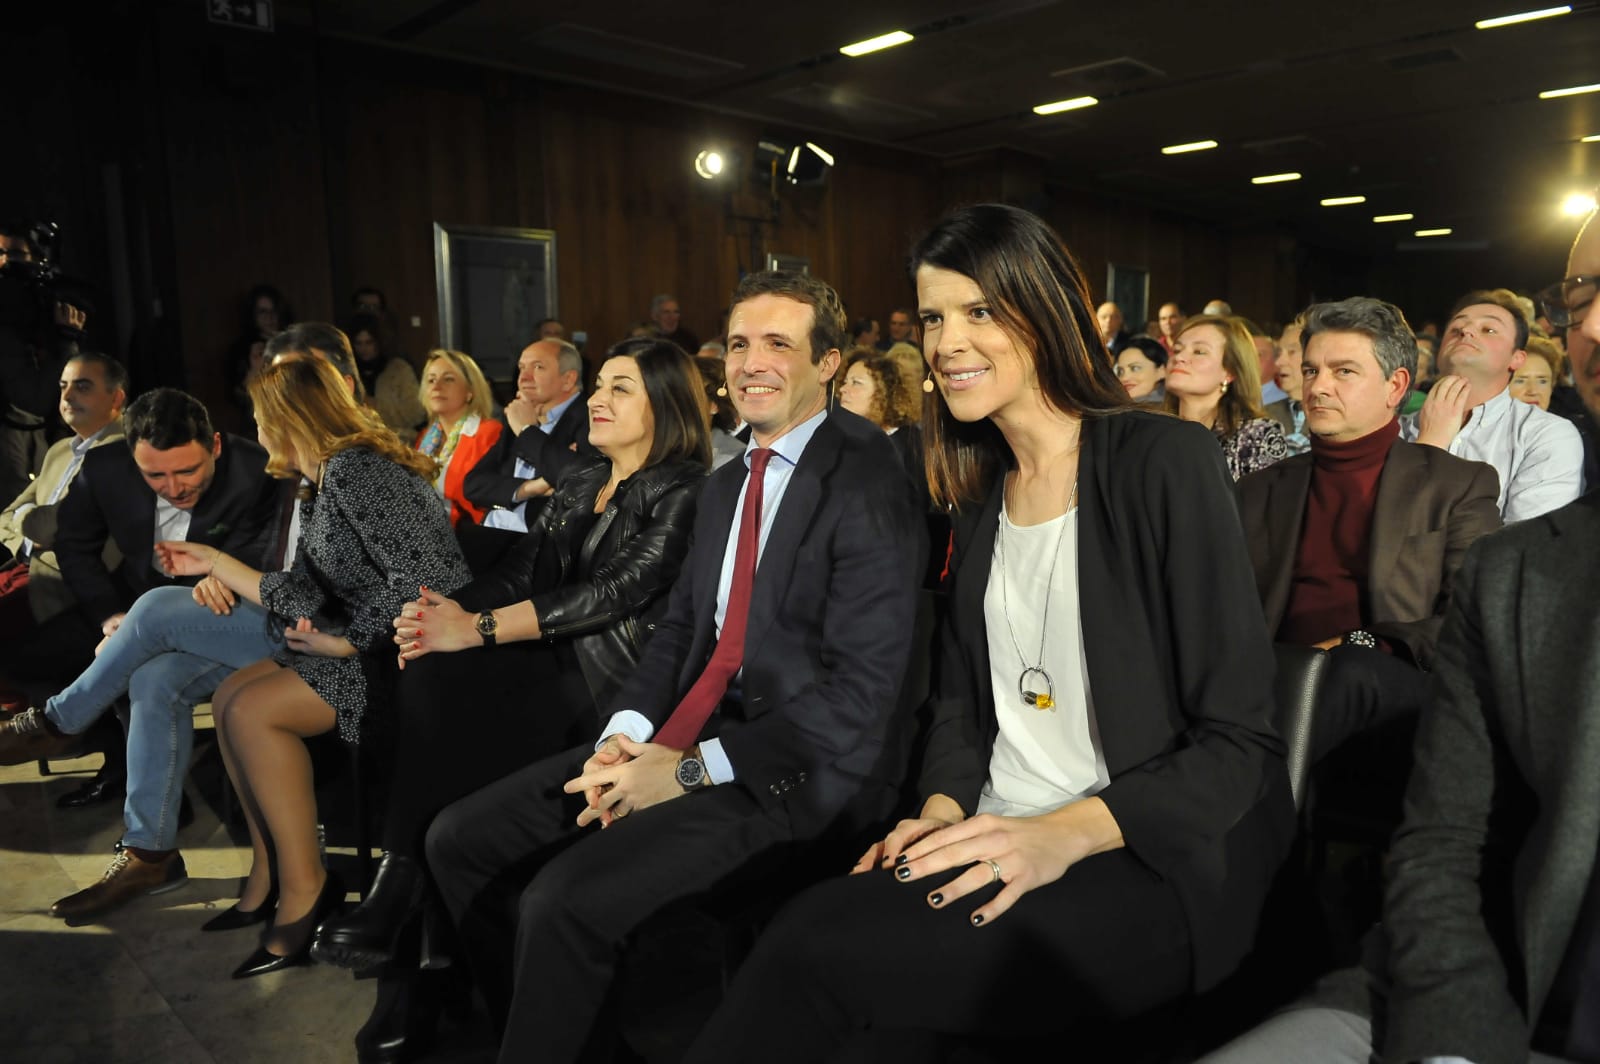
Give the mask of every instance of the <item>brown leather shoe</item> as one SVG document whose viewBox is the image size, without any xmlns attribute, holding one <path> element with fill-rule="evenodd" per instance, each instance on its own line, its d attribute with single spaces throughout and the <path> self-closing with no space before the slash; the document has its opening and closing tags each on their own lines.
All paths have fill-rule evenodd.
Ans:
<svg viewBox="0 0 1600 1064">
<path fill-rule="evenodd" d="M 52 905 L 50 915 L 70 921 L 79 921 L 105 913 L 139 896 L 160 894 L 179 888 L 187 882 L 186 866 L 180 853 L 175 850 L 161 861 L 144 861 L 127 849 L 120 849 L 98 883 L 59 900 Z"/>
<path fill-rule="evenodd" d="M 78 748 L 82 741 L 81 736 L 63 734 L 38 708 L 30 708 L 0 724 L 0 765 L 9 766 L 23 764 L 43 758 L 47 759 L 60 757 Z"/>
</svg>

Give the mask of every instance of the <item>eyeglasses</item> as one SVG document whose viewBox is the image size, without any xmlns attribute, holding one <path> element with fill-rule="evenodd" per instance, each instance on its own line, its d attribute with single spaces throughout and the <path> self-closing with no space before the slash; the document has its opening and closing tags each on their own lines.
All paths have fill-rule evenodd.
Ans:
<svg viewBox="0 0 1600 1064">
<path fill-rule="evenodd" d="M 1600 276 L 1573 276 L 1536 293 L 1535 298 L 1541 310 L 1552 326 L 1562 329 L 1571 327 L 1587 310 L 1593 301 L 1600 286 Z"/>
</svg>

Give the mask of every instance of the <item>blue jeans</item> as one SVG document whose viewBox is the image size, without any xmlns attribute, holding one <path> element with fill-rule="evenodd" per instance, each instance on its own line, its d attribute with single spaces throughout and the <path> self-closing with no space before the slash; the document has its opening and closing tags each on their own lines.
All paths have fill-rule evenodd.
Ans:
<svg viewBox="0 0 1600 1064">
<path fill-rule="evenodd" d="M 162 587 L 141 595 L 91 665 L 70 685 L 46 703 L 45 713 L 60 730 L 73 735 L 84 731 L 125 691 L 130 697 L 127 750 L 127 786 L 124 845 L 143 849 L 166 850 L 175 848 L 182 783 L 192 749 L 192 712 L 231 672 L 270 656 L 276 647 L 268 634 L 272 622 L 262 608 L 241 600 L 228 615 L 219 616 L 194 601 L 187 587 Z"/>
</svg>

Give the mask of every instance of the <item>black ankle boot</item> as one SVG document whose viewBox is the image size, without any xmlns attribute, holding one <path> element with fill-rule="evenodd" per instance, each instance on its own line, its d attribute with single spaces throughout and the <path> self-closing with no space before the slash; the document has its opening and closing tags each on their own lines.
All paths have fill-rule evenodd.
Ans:
<svg viewBox="0 0 1600 1064">
<path fill-rule="evenodd" d="M 311 952 L 318 961 L 352 969 L 365 969 L 388 963 L 393 959 L 396 939 L 407 924 L 419 911 L 425 885 L 422 870 L 414 859 L 400 854 L 386 853 L 382 859 L 369 892 L 357 908 L 345 916 L 325 921 L 318 933 Z"/>
</svg>

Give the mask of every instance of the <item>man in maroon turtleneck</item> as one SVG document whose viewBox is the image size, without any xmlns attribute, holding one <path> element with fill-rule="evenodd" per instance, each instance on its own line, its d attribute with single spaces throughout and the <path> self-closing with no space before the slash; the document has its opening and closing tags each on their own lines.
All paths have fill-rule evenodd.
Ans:
<svg viewBox="0 0 1600 1064">
<path fill-rule="evenodd" d="M 1241 514 L 1269 627 L 1279 642 L 1318 646 L 1332 651 L 1318 702 L 1312 756 L 1318 758 L 1358 731 L 1418 711 L 1426 697 L 1433 650 L 1456 570 L 1473 541 L 1500 527 L 1497 475 L 1492 467 L 1401 440 L 1396 413 L 1408 392 L 1418 356 L 1411 330 L 1397 307 L 1368 297 L 1311 306 L 1303 330 L 1303 401 L 1312 449 L 1245 478 L 1238 485 Z"/>
</svg>

